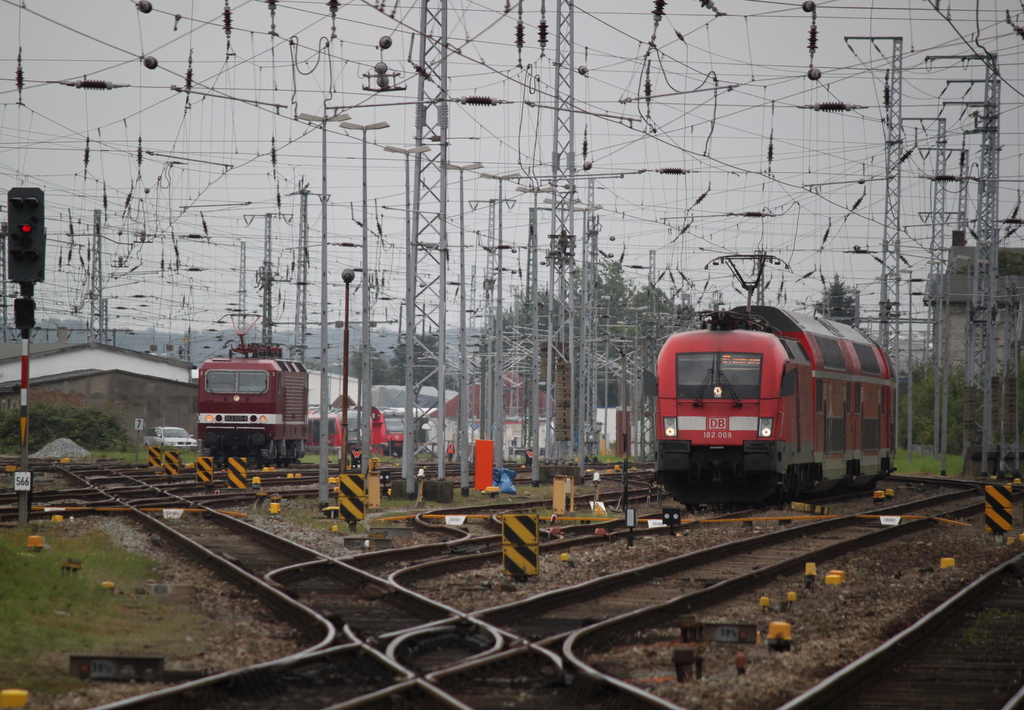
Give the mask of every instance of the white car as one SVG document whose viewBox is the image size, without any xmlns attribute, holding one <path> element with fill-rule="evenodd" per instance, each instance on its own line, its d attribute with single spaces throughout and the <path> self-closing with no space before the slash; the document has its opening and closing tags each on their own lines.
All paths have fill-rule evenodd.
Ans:
<svg viewBox="0 0 1024 710">
<path fill-rule="evenodd" d="M 157 427 L 148 429 L 144 437 L 145 446 L 159 446 L 166 449 L 197 449 L 199 443 L 185 429 L 178 427 Z"/>
</svg>

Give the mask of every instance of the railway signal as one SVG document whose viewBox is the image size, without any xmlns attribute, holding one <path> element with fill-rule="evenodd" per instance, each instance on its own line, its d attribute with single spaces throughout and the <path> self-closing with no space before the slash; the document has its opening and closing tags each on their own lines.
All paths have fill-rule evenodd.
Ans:
<svg viewBox="0 0 1024 710">
<path fill-rule="evenodd" d="M 29 187 L 15 187 L 8 191 L 8 279 L 20 283 L 33 283 L 43 281 L 45 273 L 45 249 L 46 243 L 44 213 L 44 196 L 41 188 Z"/>
</svg>

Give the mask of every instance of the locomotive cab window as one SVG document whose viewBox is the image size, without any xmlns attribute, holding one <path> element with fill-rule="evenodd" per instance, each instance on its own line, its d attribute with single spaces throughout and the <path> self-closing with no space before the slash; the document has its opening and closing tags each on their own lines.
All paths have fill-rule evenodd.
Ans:
<svg viewBox="0 0 1024 710">
<path fill-rule="evenodd" d="M 760 384 L 762 355 L 755 353 L 678 353 L 677 358 L 677 397 L 683 399 L 726 398 L 752 399 L 760 397 Z"/>
<path fill-rule="evenodd" d="M 206 391 L 215 394 L 261 394 L 267 391 L 269 383 L 269 377 L 266 371 L 208 370 L 205 377 Z"/>
</svg>

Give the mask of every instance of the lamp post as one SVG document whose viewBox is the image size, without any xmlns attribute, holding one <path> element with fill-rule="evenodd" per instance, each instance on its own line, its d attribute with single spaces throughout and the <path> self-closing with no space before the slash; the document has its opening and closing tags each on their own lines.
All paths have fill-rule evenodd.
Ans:
<svg viewBox="0 0 1024 710">
<path fill-rule="evenodd" d="M 362 288 L 362 329 L 360 389 L 359 395 L 360 423 L 360 448 L 364 453 L 360 458 L 360 470 L 364 475 L 367 471 L 370 454 L 370 409 L 372 404 L 371 387 L 370 348 L 369 344 L 370 328 L 369 314 L 370 308 L 369 285 L 368 214 L 367 154 L 367 132 L 390 127 L 386 121 L 363 125 L 345 121 L 338 125 L 348 130 L 359 130 L 362 134 L 362 269 L 363 273 Z M 347 447 L 347 437 L 342 446 Z"/>
<path fill-rule="evenodd" d="M 460 361 L 459 435 L 460 485 L 463 497 L 469 497 L 469 425 L 468 416 L 469 394 L 469 382 L 466 319 L 467 314 L 466 303 L 466 293 L 467 287 L 465 262 L 466 254 L 465 231 L 464 190 L 464 171 L 482 168 L 483 163 L 475 162 L 462 166 L 449 163 L 447 168 L 459 170 L 460 234 L 460 337 L 459 343 Z"/>
<path fill-rule="evenodd" d="M 350 285 L 356 275 L 352 269 L 345 269 L 342 273 L 345 291 L 344 306 L 343 356 L 342 395 L 343 404 L 341 425 L 342 445 L 340 457 L 341 461 L 341 471 L 343 475 L 348 473 L 348 393 L 349 371 L 349 309 Z"/>
<path fill-rule="evenodd" d="M 321 309 L 320 320 L 321 336 L 320 359 L 320 404 L 318 501 L 321 509 L 328 506 L 328 433 L 329 387 L 327 368 L 328 357 L 327 292 L 327 204 L 329 197 L 327 190 L 327 140 L 326 127 L 328 122 L 340 122 L 348 119 L 349 115 L 342 113 L 327 117 L 325 105 L 325 115 L 321 116 L 301 113 L 297 116 L 298 120 L 320 123 L 322 134 L 322 190 L 320 196 L 322 208 L 321 277 Z"/>
<path fill-rule="evenodd" d="M 502 252 L 506 248 L 503 242 L 503 216 L 502 209 L 504 205 L 503 186 L 505 181 L 519 179 L 523 177 L 518 171 L 504 175 L 498 175 L 483 173 L 481 175 L 498 181 L 497 222 L 497 259 L 497 272 L 495 276 L 496 288 L 494 359 L 494 388 L 492 404 L 493 417 L 491 425 L 497 427 L 494 431 L 494 467 L 499 468 L 505 466 L 504 435 L 506 416 L 504 403 L 503 348 L 503 306 L 502 301 L 503 279 L 503 263 Z"/>
</svg>

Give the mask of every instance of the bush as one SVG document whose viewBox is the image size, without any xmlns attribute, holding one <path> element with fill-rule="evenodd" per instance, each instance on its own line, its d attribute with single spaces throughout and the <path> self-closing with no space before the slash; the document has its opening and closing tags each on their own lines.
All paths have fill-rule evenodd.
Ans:
<svg viewBox="0 0 1024 710">
<path fill-rule="evenodd" d="M 128 434 L 118 419 L 110 414 L 97 410 L 61 405 L 55 405 L 43 402 L 29 405 L 29 453 L 36 451 L 57 438 L 68 438 L 86 449 L 115 450 L 121 451 L 128 450 L 131 446 Z M 0 449 L 10 452 L 20 450 L 20 412 L 16 409 L 0 413 Z"/>
</svg>

